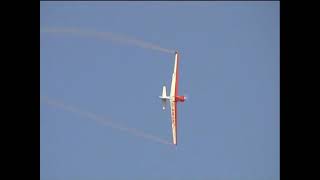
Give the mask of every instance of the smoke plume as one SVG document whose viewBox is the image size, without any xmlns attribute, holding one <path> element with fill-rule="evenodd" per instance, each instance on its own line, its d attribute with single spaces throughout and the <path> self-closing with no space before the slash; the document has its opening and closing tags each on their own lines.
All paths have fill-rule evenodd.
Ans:
<svg viewBox="0 0 320 180">
<path fill-rule="evenodd" d="M 87 30 L 75 28 L 41 28 L 40 30 L 41 32 L 52 33 L 68 33 L 76 35 L 92 37 L 95 37 L 100 39 L 109 40 L 114 42 L 132 45 L 138 46 L 142 48 L 155 50 L 161 52 L 173 54 L 176 51 L 168 49 L 167 49 L 154 44 L 150 43 L 140 40 L 122 35 L 109 32 L 99 32 L 91 30 Z"/>
<path fill-rule="evenodd" d="M 45 103 L 54 107 L 60 108 L 66 111 L 74 113 L 82 117 L 90 119 L 102 124 L 121 131 L 126 132 L 135 136 L 150 140 L 164 144 L 168 145 L 172 144 L 168 141 L 159 137 L 150 134 L 134 128 L 129 128 L 114 122 L 109 119 L 104 118 L 93 113 L 84 111 L 70 105 L 67 105 L 60 101 L 57 101 L 45 96 L 41 96 L 41 100 L 45 102 Z"/>
</svg>

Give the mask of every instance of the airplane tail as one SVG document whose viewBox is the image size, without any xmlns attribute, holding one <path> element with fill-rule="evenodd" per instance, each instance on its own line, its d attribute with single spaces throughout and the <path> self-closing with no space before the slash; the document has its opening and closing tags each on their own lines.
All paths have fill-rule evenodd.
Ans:
<svg viewBox="0 0 320 180">
<path fill-rule="evenodd" d="M 166 86 L 163 86 L 162 97 L 166 97 Z"/>
<path fill-rule="evenodd" d="M 161 98 L 162 102 L 163 111 L 164 109 L 165 111 L 166 104 L 166 100 L 170 98 L 168 96 L 167 98 L 166 91 L 166 86 L 163 86 L 162 94 L 163 95 L 158 97 Z"/>
</svg>

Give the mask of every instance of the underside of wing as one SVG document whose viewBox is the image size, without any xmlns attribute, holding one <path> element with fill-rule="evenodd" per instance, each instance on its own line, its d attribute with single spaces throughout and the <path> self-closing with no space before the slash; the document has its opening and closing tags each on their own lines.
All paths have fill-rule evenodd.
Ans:
<svg viewBox="0 0 320 180">
<path fill-rule="evenodd" d="M 172 128 L 172 134 L 173 140 L 173 144 L 177 145 L 177 102 L 173 101 L 170 101 L 171 111 Z"/>
<path fill-rule="evenodd" d="M 176 54 L 175 59 L 174 68 L 172 77 L 171 88 L 170 95 L 171 97 L 176 96 L 176 94 L 178 90 L 178 70 L 177 72 L 178 66 L 178 54 Z"/>
<path fill-rule="evenodd" d="M 176 91 L 176 75 L 174 72 L 172 76 L 171 88 L 170 93 L 170 97 L 174 97 L 176 92 L 175 89 Z"/>
</svg>

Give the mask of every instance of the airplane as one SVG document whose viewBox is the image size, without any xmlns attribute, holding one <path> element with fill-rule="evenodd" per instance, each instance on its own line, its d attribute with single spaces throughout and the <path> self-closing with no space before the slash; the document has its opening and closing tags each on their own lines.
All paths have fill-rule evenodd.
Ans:
<svg viewBox="0 0 320 180">
<path fill-rule="evenodd" d="M 175 61 L 174 68 L 173 72 L 171 85 L 170 96 L 167 96 L 166 93 L 166 87 L 164 84 L 162 92 L 162 96 L 159 96 L 159 97 L 162 101 L 163 110 L 165 110 L 166 102 L 168 99 L 170 102 L 171 115 L 172 125 L 172 132 L 173 144 L 176 145 L 177 145 L 177 103 L 179 102 L 183 102 L 187 99 L 186 98 L 185 96 L 179 96 L 178 93 L 178 89 L 179 75 L 178 71 L 179 63 L 179 56 L 178 51 L 175 51 Z"/>
</svg>

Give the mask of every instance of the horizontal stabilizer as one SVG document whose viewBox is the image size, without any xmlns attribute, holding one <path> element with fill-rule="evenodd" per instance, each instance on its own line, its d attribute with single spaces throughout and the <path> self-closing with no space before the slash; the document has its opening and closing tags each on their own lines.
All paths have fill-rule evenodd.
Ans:
<svg viewBox="0 0 320 180">
<path fill-rule="evenodd" d="M 165 111 L 166 103 L 167 99 L 169 99 L 169 97 L 167 97 L 166 92 L 166 86 L 163 86 L 162 94 L 163 95 L 158 97 L 161 98 L 162 102 L 163 111 L 164 109 Z"/>
<path fill-rule="evenodd" d="M 162 97 L 166 97 L 166 86 L 163 86 Z"/>
<path fill-rule="evenodd" d="M 164 111 L 166 107 L 166 99 L 162 99 L 162 105 Z"/>
</svg>

